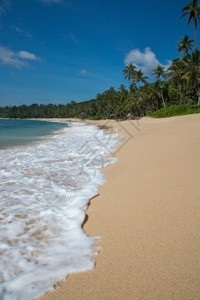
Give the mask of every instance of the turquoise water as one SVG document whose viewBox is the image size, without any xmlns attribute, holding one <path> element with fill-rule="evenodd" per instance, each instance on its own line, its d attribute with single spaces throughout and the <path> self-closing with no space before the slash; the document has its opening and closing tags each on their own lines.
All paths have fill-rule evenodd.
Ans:
<svg viewBox="0 0 200 300">
<path fill-rule="evenodd" d="M 15 146 L 20 146 L 25 145 L 37 140 L 41 139 L 41 138 L 52 134 L 58 130 L 59 130 L 69 125 L 66 123 L 57 122 L 37 121 L 29 120 L 7 119 L 0 119 L 0 149 L 4 149 Z"/>
</svg>

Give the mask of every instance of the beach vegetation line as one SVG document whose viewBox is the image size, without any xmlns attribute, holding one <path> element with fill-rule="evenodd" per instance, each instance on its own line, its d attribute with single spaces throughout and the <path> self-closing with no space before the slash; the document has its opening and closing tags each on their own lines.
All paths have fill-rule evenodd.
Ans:
<svg viewBox="0 0 200 300">
<path fill-rule="evenodd" d="M 193 105 L 189 106 L 185 105 L 172 105 L 165 108 L 163 108 L 154 112 L 154 113 L 146 115 L 149 117 L 162 118 L 176 116 L 186 115 L 191 114 L 200 113 L 200 106 L 198 105 Z"/>
</svg>

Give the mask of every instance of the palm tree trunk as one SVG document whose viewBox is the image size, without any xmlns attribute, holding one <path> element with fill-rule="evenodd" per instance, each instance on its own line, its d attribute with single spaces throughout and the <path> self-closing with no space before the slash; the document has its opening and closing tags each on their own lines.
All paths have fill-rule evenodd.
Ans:
<svg viewBox="0 0 200 300">
<path fill-rule="evenodd" d="M 164 108 L 166 107 L 165 101 L 164 98 L 162 90 L 161 92 L 161 96 Z"/>
<path fill-rule="evenodd" d="M 200 105 L 200 91 L 199 89 L 197 96 L 198 94 L 197 98 L 198 96 L 198 105 Z"/>
</svg>

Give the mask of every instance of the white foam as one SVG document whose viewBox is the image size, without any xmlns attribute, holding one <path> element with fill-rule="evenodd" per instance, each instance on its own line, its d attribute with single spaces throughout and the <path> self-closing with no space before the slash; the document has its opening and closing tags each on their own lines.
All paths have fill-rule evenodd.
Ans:
<svg viewBox="0 0 200 300">
<path fill-rule="evenodd" d="M 72 123 L 72 127 L 64 129 L 54 136 L 31 147 L 18 147 L 0 151 L 0 275 L 0 295 L 2 300 L 18 299 L 23 300 L 32 299 L 41 295 L 46 291 L 50 289 L 60 280 L 66 277 L 70 272 L 83 271 L 94 267 L 94 260 L 92 256 L 98 249 L 93 246 L 95 238 L 86 235 L 81 226 L 84 220 L 88 202 L 98 191 L 98 187 L 105 181 L 101 171 L 102 166 L 115 162 L 115 158 L 105 158 L 112 151 L 118 142 L 117 136 L 107 134 L 97 127 L 80 123 Z"/>
</svg>

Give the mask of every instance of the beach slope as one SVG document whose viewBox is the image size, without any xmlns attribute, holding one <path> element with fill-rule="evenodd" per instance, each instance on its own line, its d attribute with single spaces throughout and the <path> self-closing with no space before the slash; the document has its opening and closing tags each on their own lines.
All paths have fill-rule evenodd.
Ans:
<svg viewBox="0 0 200 300">
<path fill-rule="evenodd" d="M 143 118 L 137 121 L 100 121 L 95 124 L 105 125 L 114 131 L 116 129 L 121 131 L 124 137 L 123 141 L 114 154 L 118 159 L 117 163 L 103 169 L 106 182 L 99 190 L 99 196 L 92 200 L 87 212 L 88 220 L 84 226 L 85 231 L 91 236 L 102 236 L 100 253 L 96 256 L 96 266 L 94 270 L 70 275 L 55 291 L 46 293 L 40 300 L 89 299 L 143 299 L 160 299 L 191 300 L 200 299 L 200 146 L 200 114 L 162 119 Z"/>
</svg>

